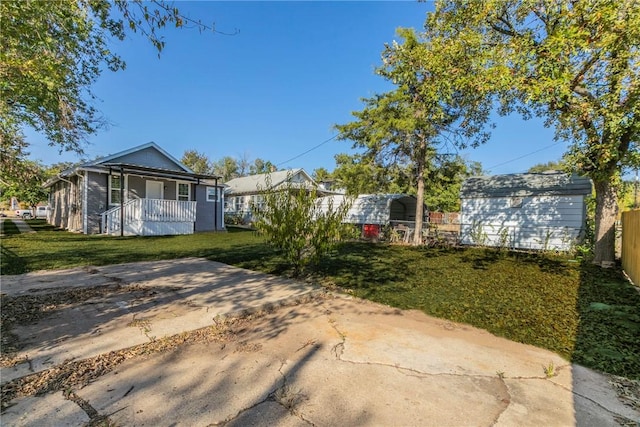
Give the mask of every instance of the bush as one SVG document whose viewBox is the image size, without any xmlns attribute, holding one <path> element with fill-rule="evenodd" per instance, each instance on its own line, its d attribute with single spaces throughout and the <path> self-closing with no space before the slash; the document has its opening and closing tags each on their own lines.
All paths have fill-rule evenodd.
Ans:
<svg viewBox="0 0 640 427">
<path fill-rule="evenodd" d="M 293 269 L 293 275 L 299 275 L 306 266 L 317 261 L 334 249 L 339 242 L 356 236 L 356 231 L 352 224 L 342 224 L 351 204 L 350 200 L 335 208 L 331 203 L 326 211 L 319 207 L 317 189 L 300 187 L 288 180 L 286 185 L 275 190 L 271 190 L 271 182 L 267 178 L 267 185 L 263 197 L 263 202 L 260 208 L 254 207 L 254 226 L 260 234 L 264 235 L 268 244 L 278 249 L 282 254 L 286 261 Z"/>
</svg>

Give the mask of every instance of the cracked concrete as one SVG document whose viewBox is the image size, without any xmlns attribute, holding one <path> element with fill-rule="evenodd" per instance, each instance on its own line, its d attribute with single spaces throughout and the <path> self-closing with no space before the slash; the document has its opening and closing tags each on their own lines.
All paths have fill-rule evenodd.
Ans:
<svg viewBox="0 0 640 427">
<path fill-rule="evenodd" d="M 506 340 L 466 325 L 459 325 L 412 311 L 403 311 L 364 301 L 340 296 L 315 299 L 295 306 L 279 307 L 266 314 L 233 324 L 228 341 L 183 345 L 170 351 L 142 356 L 124 361 L 116 369 L 67 395 L 90 411 L 85 412 L 60 391 L 37 397 L 19 398 L 2 416 L 2 423 L 8 425 L 81 425 L 99 417 L 108 417 L 115 425 L 255 426 L 410 425 L 433 426 L 616 426 L 615 416 L 640 422 L 640 412 L 620 403 L 605 376 L 582 367 L 570 364 L 552 352 Z M 554 365 L 556 375 L 548 378 L 543 367 Z"/>
</svg>

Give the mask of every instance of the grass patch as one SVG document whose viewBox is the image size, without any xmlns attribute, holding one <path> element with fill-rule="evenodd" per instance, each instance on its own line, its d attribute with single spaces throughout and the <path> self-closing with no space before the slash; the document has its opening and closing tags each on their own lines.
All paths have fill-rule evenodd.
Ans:
<svg viewBox="0 0 640 427">
<path fill-rule="evenodd" d="M 349 243 L 342 246 L 315 268 L 312 274 L 319 282 L 340 286 L 357 296 L 404 309 L 417 309 L 434 316 L 473 325 L 512 340 L 552 350 L 574 362 L 606 372 L 640 380 L 640 353 L 636 350 L 640 337 L 640 293 L 615 270 L 605 270 L 553 255 L 499 252 L 495 250 L 470 248 L 438 249 L 363 243 Z M 202 257 L 250 269 L 279 274 L 291 272 L 280 257 L 269 248 L 260 237 L 249 231 L 234 230 L 227 233 L 202 233 L 184 236 L 148 237 L 123 237 L 88 236 L 49 230 L 45 227 L 37 233 L 8 236 L 2 239 L 2 274 L 17 274 L 35 270 L 190 257 Z"/>
<path fill-rule="evenodd" d="M 640 353 L 636 350 L 640 337 L 640 293 L 615 270 L 602 270 L 589 264 L 581 264 L 565 258 L 551 255 L 501 252 L 491 249 L 435 249 L 355 243 L 343 246 L 338 254 L 322 263 L 317 272 L 318 278 L 348 290 L 357 296 L 404 309 L 417 309 L 433 316 L 470 324 L 515 341 L 549 349 L 576 363 L 610 373 L 640 380 Z"/>
<path fill-rule="evenodd" d="M 228 233 L 199 233 L 192 235 L 145 237 L 119 237 L 75 234 L 54 229 L 47 225 L 38 226 L 40 221 L 32 220 L 37 223 L 31 227 L 38 233 L 16 235 L 3 238 L 1 244 L 2 248 L 1 267 L 2 274 L 20 274 L 38 270 L 57 269 L 91 265 L 97 266 L 138 261 L 147 261 L 194 257 L 202 257 L 251 269 L 259 269 L 273 273 L 280 273 L 284 268 L 280 261 L 258 236 L 251 232 L 241 231 L 232 231 Z"/>
</svg>

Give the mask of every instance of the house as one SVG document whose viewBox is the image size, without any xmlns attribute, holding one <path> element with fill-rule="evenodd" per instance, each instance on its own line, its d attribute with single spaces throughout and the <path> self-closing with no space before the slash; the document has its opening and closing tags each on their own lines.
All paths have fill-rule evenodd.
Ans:
<svg viewBox="0 0 640 427">
<path fill-rule="evenodd" d="M 44 186 L 50 189 L 49 200 L 51 211 L 48 221 L 55 226 L 86 234 L 103 233 L 121 235 L 165 235 L 190 234 L 200 231 L 224 230 L 223 212 L 224 200 L 223 186 L 218 182 L 219 177 L 195 173 L 157 145 L 153 142 L 73 167 L 46 182 Z"/>
<path fill-rule="evenodd" d="M 466 244 L 476 244 L 494 246 L 501 246 L 521 249 L 568 250 L 583 236 L 586 218 L 585 198 L 592 193 L 592 182 L 587 178 L 554 171 L 543 173 L 515 174 L 476 177 L 468 178 L 463 184 L 461 190 L 461 243 Z"/>
<path fill-rule="evenodd" d="M 225 183 L 225 200 L 224 211 L 225 215 L 236 218 L 244 223 L 249 223 L 252 219 L 252 207 L 255 206 L 259 208 L 263 202 L 262 194 L 268 189 L 271 191 L 277 191 L 285 188 L 289 185 L 295 188 L 306 189 L 317 188 L 321 194 L 326 194 L 304 170 L 300 169 L 285 170 L 268 173 L 247 176 L 233 179 Z"/>
<path fill-rule="evenodd" d="M 370 194 L 366 195 L 360 195 L 354 199 L 352 204 L 348 212 L 344 222 L 357 225 L 362 230 L 364 237 L 378 237 L 381 227 L 394 223 L 396 224 L 405 222 L 410 223 L 415 222 L 415 214 L 417 199 L 413 196 L 402 194 Z M 319 198 L 320 209 L 327 210 L 330 205 L 335 209 L 345 201 L 346 196 L 342 195 L 333 195 Z M 427 214 L 427 210 L 425 206 L 424 211 L 425 219 Z"/>
</svg>

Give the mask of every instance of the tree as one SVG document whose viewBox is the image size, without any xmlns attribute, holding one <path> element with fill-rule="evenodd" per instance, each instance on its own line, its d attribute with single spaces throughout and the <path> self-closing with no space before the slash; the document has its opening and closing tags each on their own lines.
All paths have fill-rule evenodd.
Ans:
<svg viewBox="0 0 640 427">
<path fill-rule="evenodd" d="M 199 152 L 195 150 L 186 150 L 182 156 L 181 161 L 183 164 L 191 169 L 196 173 L 201 174 L 210 174 L 212 170 L 212 164 L 207 155 Z"/>
<path fill-rule="evenodd" d="M 566 158 L 573 169 L 593 179 L 596 194 L 594 263 L 607 266 L 614 262 L 615 221 L 618 207 L 618 192 L 623 168 L 640 164 L 639 142 L 640 122 L 640 48 L 640 9 L 636 0 L 601 1 L 589 0 L 564 2 L 507 0 L 489 2 L 478 0 L 466 1 L 438 1 L 435 13 L 429 15 L 425 26 L 428 32 L 459 46 L 477 66 L 475 75 L 452 76 L 455 84 L 482 76 L 488 82 L 492 97 L 500 102 L 500 113 L 505 114 L 518 111 L 526 117 L 536 115 L 545 118 L 547 125 L 556 127 L 556 137 L 572 142 Z"/>
<path fill-rule="evenodd" d="M 43 185 L 50 175 L 42 165 L 36 162 L 28 160 L 22 160 L 20 165 L 21 171 L 21 181 L 14 180 L 10 181 L 1 180 L 0 185 L 0 192 L 2 200 L 10 200 L 13 196 L 21 202 L 26 204 L 32 209 L 40 202 L 46 201 L 48 196 L 48 191 L 44 189 Z"/>
<path fill-rule="evenodd" d="M 123 40 L 127 30 L 140 33 L 147 37 L 160 53 L 165 43 L 157 32 L 168 25 L 180 27 L 187 21 L 201 30 L 213 28 L 183 16 L 178 10 L 162 0 L 148 2 L 119 0 L 14 1 L 0 1 L 0 15 L 2 19 L 2 35 L 0 43 L 0 135 L 2 146 L 24 143 L 22 127 L 30 127 L 46 135 L 51 145 L 59 147 L 61 151 L 74 151 L 81 153 L 87 136 L 94 133 L 106 124 L 93 104 L 95 98 L 91 89 L 103 70 L 117 71 L 126 68 L 123 59 L 108 48 L 113 40 Z"/>
<path fill-rule="evenodd" d="M 218 175 L 222 177 L 223 183 L 237 177 L 241 176 L 239 170 L 238 163 L 234 157 L 226 156 L 221 159 L 217 161 L 212 163 L 212 171 L 214 175 Z"/>
<path fill-rule="evenodd" d="M 351 205 L 351 201 L 347 201 L 338 206 L 334 206 L 330 203 L 326 209 L 321 209 L 318 203 L 317 188 L 301 189 L 288 179 L 285 186 L 279 186 L 277 191 L 272 191 L 269 176 L 267 182 L 263 196 L 263 202 L 260 208 L 254 207 L 254 225 L 258 232 L 266 237 L 267 242 L 281 252 L 288 264 L 292 266 L 294 276 L 299 275 L 308 264 L 316 262 L 329 253 L 337 244 L 346 239 L 355 237 L 355 229 L 352 224 L 342 224 Z"/>
<path fill-rule="evenodd" d="M 435 161 L 431 164 L 426 173 L 426 181 L 428 184 L 425 190 L 425 203 L 430 211 L 449 212 L 460 212 L 460 191 L 465 178 L 482 174 L 482 168 L 480 162 L 465 162 L 460 156 L 454 155 L 452 156 L 436 156 Z"/>
<path fill-rule="evenodd" d="M 331 174 L 326 168 L 322 167 L 318 168 L 316 168 L 312 173 L 312 178 L 317 182 L 327 181 L 332 179 L 332 175 Z"/>
<path fill-rule="evenodd" d="M 415 188 L 410 167 L 399 162 L 383 164 L 378 164 L 374 157 L 360 153 L 352 155 L 343 153 L 335 155 L 336 167 L 331 175 L 337 183 L 337 187 L 344 188 L 349 195 L 384 193 L 415 193 Z"/>
<path fill-rule="evenodd" d="M 540 163 L 533 166 L 528 169 L 527 173 L 540 173 L 548 171 L 553 170 L 561 171 L 570 170 L 570 166 L 567 165 L 564 161 L 560 160 L 561 161 L 551 161 L 544 163 Z"/>
<path fill-rule="evenodd" d="M 398 164 L 386 165 L 375 164 L 375 159 L 368 159 L 361 155 L 340 154 L 335 156 L 337 165 L 332 175 L 340 187 L 345 188 L 350 195 L 378 193 L 399 193 L 416 194 L 416 185 L 413 178 L 414 174 L 411 166 L 403 166 Z M 425 178 L 424 201 L 429 210 L 448 212 L 457 212 L 460 208 L 460 202 L 459 197 L 461 185 L 465 178 L 482 174 L 482 168 L 480 162 L 466 162 L 460 157 L 456 155 L 436 155 L 428 165 L 425 171 Z"/>
<path fill-rule="evenodd" d="M 247 176 L 250 172 L 250 166 L 251 166 L 249 157 L 248 153 L 245 152 L 235 160 L 238 168 L 238 176 L 243 177 L 243 176 Z"/>
<path fill-rule="evenodd" d="M 251 175 L 258 174 L 268 173 L 276 171 L 277 169 L 273 163 L 269 161 L 266 161 L 260 158 L 256 158 L 253 163 L 249 168 L 249 172 Z"/>
<path fill-rule="evenodd" d="M 404 40 L 403 44 L 395 43 L 387 45 L 382 55 L 383 65 L 375 72 L 396 85 L 396 89 L 364 100 L 365 106 L 362 111 L 351 113 L 357 118 L 353 122 L 335 127 L 340 132 L 339 139 L 354 141 L 354 148 L 364 149 L 364 157 L 385 168 L 399 164 L 411 167 L 416 189 L 416 231 L 422 228 L 425 180 L 427 170 L 436 157 L 438 146 L 450 141 L 461 146 L 467 145 L 469 138 L 474 138 L 473 144 L 483 143 L 485 138 L 478 125 L 488 116 L 486 104 L 476 102 L 476 94 L 472 92 L 462 92 L 449 83 L 450 76 L 441 72 L 442 63 L 453 64 L 456 58 L 426 39 L 421 42 L 413 30 L 401 29 L 397 32 Z M 419 244 L 422 238 L 420 233 L 415 233 L 413 244 Z"/>
</svg>

